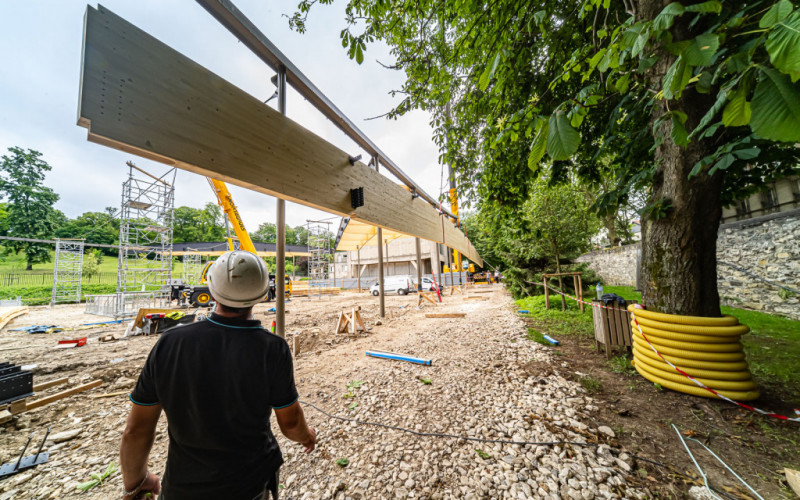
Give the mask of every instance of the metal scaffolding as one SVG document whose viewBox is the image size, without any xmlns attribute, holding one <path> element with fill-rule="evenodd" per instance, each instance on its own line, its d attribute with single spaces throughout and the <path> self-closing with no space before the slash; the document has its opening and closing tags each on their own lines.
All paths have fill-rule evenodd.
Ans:
<svg viewBox="0 0 800 500">
<path fill-rule="evenodd" d="M 324 289 L 329 288 L 328 277 L 328 271 L 331 260 L 330 256 L 332 252 L 331 246 L 332 234 L 330 230 L 330 221 L 317 221 L 307 220 L 307 228 L 308 234 L 307 245 L 309 254 L 308 261 L 308 270 L 310 294 L 315 294 L 321 295 Z"/>
<path fill-rule="evenodd" d="M 56 239 L 53 280 L 50 306 L 60 302 L 72 302 L 79 303 L 81 299 L 82 268 L 84 252 L 84 239 Z"/>
<path fill-rule="evenodd" d="M 141 307 L 159 308 L 168 307 L 172 272 L 172 250 L 174 207 L 174 182 L 177 170 L 173 167 L 158 178 L 135 166 L 132 162 L 127 162 L 129 169 L 128 179 L 123 183 L 120 218 L 119 259 L 118 268 L 117 291 L 114 296 L 97 296 L 87 297 L 87 313 L 118 317 L 135 315 Z"/>
<path fill-rule="evenodd" d="M 196 253 L 185 253 L 182 258 L 182 280 L 184 284 L 195 284 L 200 282 L 200 275 L 202 267 L 200 254 Z"/>
</svg>

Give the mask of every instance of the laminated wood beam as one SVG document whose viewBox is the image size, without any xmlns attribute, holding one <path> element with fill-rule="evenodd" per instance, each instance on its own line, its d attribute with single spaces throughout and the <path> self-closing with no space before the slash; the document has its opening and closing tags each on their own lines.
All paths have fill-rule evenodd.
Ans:
<svg viewBox="0 0 800 500">
<path fill-rule="evenodd" d="M 270 195 L 409 235 L 441 243 L 459 251 L 472 261 L 482 265 L 482 260 L 465 235 L 426 201 L 413 197 L 407 190 L 360 162 L 351 166 L 348 154 L 267 106 L 255 98 L 172 49 L 103 7 L 86 9 L 78 124 L 89 129 L 89 140 L 101 144 Z M 350 189 L 364 187 L 364 206 L 351 209 Z"/>
</svg>

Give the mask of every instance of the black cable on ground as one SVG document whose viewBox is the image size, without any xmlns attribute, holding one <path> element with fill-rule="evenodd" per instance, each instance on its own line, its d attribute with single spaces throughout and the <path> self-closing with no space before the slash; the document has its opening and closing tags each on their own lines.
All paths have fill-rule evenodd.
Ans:
<svg viewBox="0 0 800 500">
<path fill-rule="evenodd" d="M 599 447 L 605 444 L 612 451 L 619 453 L 627 453 L 634 458 L 671 471 L 693 480 L 694 478 L 664 463 L 641 456 L 634 453 L 624 451 L 613 447 L 604 443 L 593 443 L 570 441 L 531 442 L 527 441 L 516 441 L 470 437 L 444 433 L 435 433 L 421 432 L 406 428 L 375 422 L 371 422 L 332 414 L 320 408 L 312 403 L 300 400 L 300 404 L 311 407 L 330 418 L 342 421 L 355 423 L 361 425 L 367 425 L 389 429 L 407 433 L 422 437 L 431 437 L 450 438 L 468 441 L 488 443 L 494 443 L 516 445 L 543 446 L 569 445 L 589 447 Z M 725 495 L 722 491 L 712 488 L 715 492 L 731 498 L 729 495 Z"/>
</svg>

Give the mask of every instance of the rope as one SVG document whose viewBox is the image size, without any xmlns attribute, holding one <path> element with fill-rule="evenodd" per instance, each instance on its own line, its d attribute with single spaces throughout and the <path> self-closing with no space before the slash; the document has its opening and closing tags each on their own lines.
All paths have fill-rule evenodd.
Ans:
<svg viewBox="0 0 800 500">
<path fill-rule="evenodd" d="M 800 295 L 800 290 L 789 287 L 770 280 L 753 273 L 743 268 L 733 264 L 723 261 L 718 261 L 718 263 L 729 267 L 739 271 L 747 275 L 769 284 L 774 286 L 791 292 Z"/>
</svg>

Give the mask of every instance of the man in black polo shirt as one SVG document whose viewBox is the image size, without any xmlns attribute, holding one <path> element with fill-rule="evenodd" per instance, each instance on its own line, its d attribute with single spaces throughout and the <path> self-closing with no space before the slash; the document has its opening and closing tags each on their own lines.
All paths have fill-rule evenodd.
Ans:
<svg viewBox="0 0 800 500">
<path fill-rule="evenodd" d="M 270 492 L 277 500 L 278 470 L 284 459 L 268 422 L 273 409 L 281 431 L 288 438 L 305 446 L 307 452 L 313 451 L 316 441 L 316 431 L 307 425 L 295 386 L 291 354 L 285 340 L 263 329 L 259 321 L 252 319 L 252 307 L 266 296 L 269 288 L 269 276 L 263 261 L 251 252 L 232 251 L 218 258 L 208 273 L 209 289 L 218 306 L 207 320 L 171 329 L 162 335 L 151 351 L 130 398 L 133 403 L 121 443 L 121 462 L 123 474 L 123 500 L 143 498 L 146 493 L 159 494 L 162 500 L 204 499 L 267 500 Z M 158 477 L 147 470 L 147 459 L 154 440 L 156 427 L 162 408 L 168 417 L 169 451 L 162 485 Z"/>
</svg>

